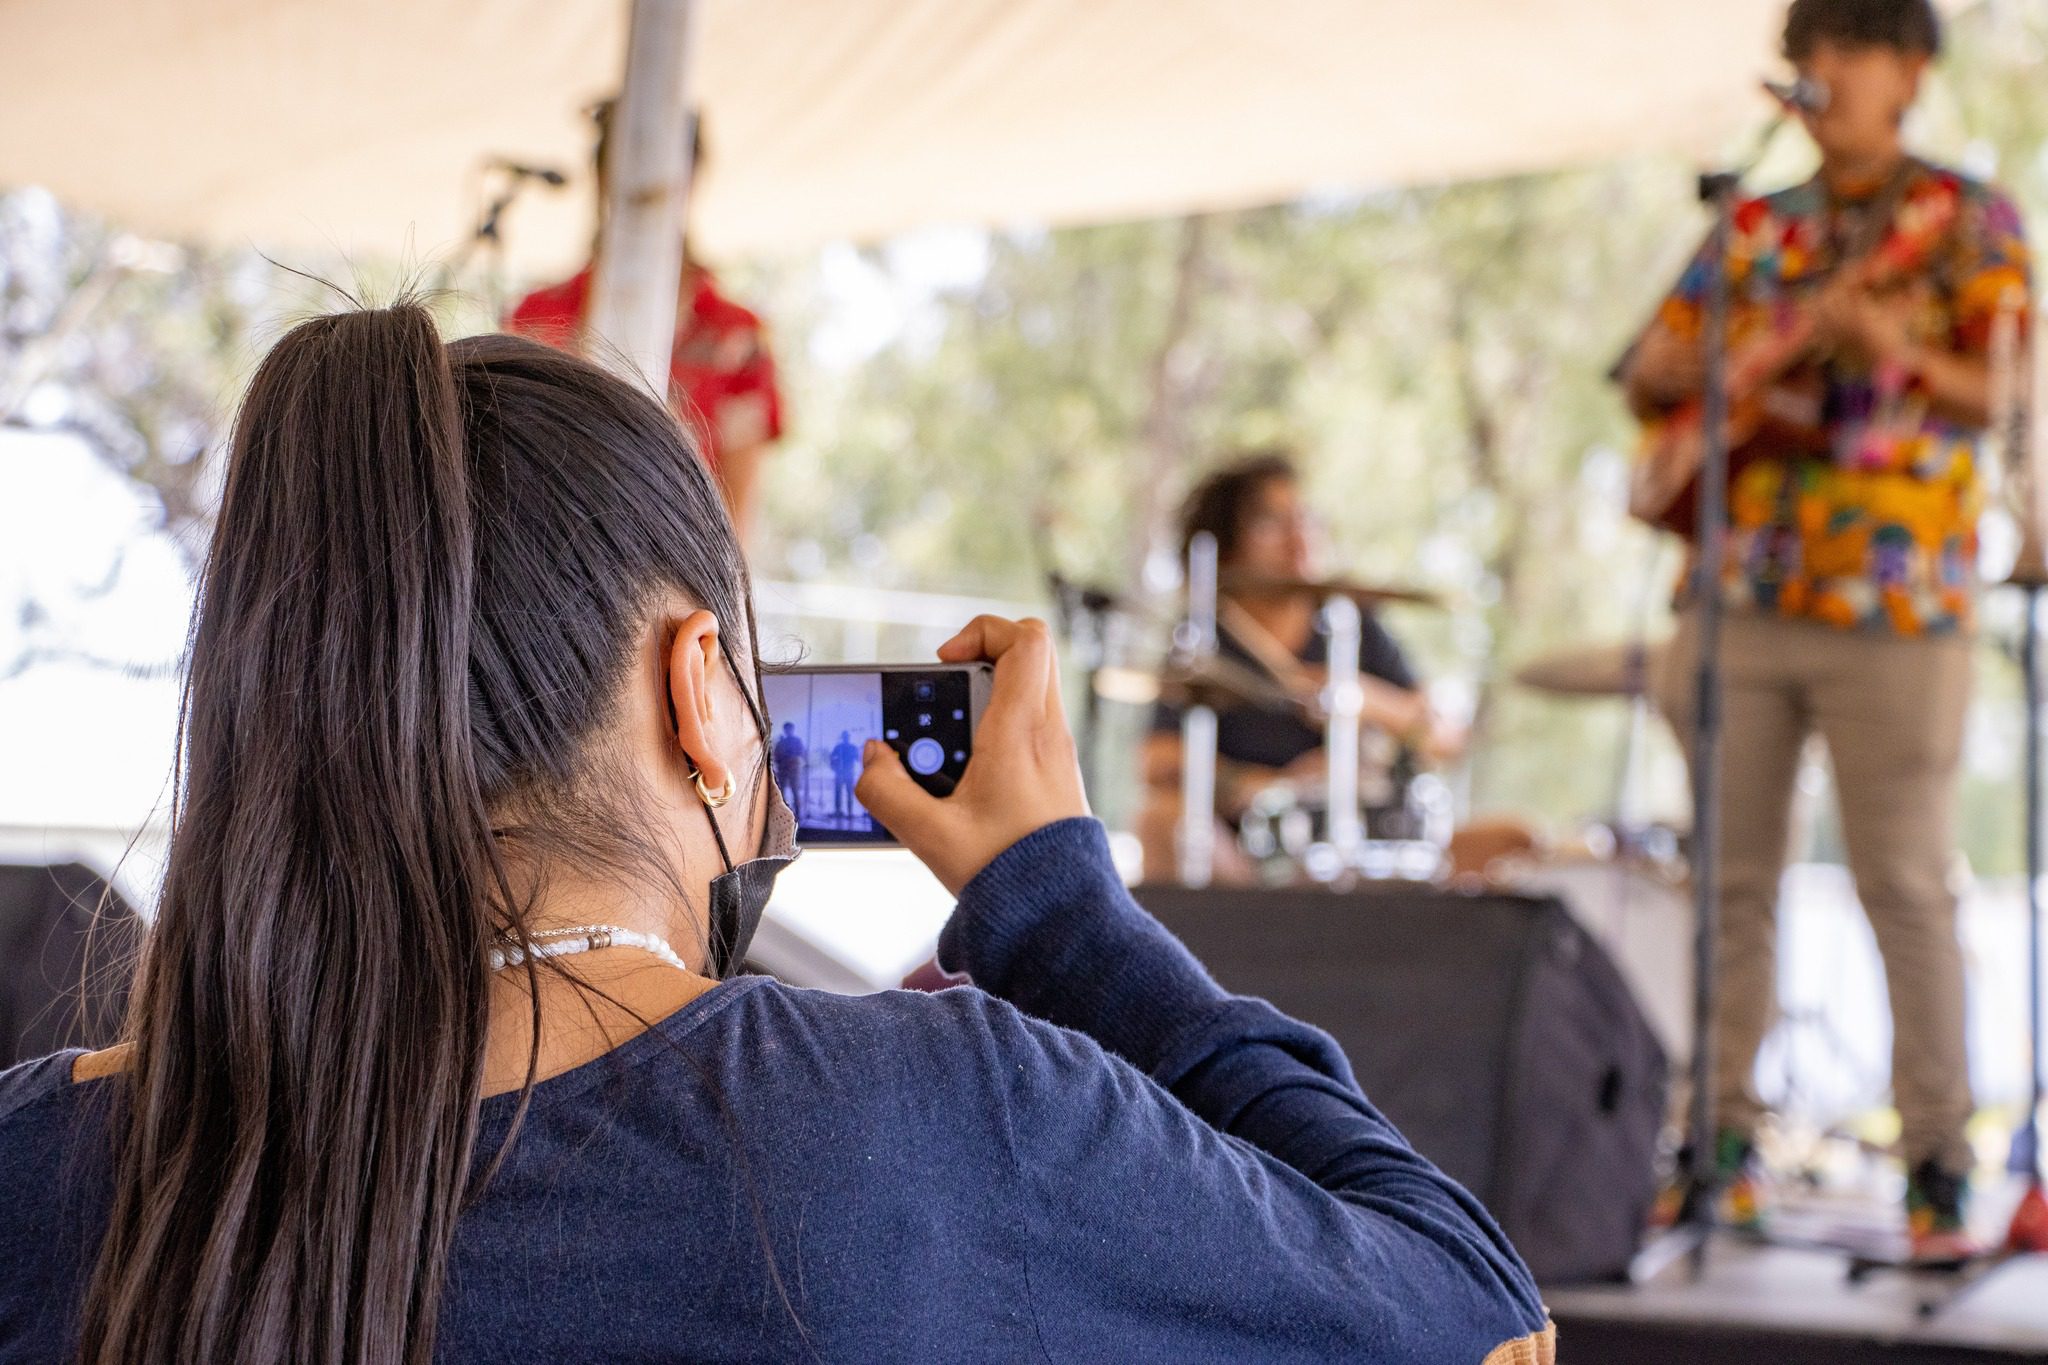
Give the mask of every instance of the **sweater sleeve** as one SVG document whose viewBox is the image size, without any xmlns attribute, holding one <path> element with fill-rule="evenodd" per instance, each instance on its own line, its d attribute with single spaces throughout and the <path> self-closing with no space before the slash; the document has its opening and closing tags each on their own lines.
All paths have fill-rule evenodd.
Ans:
<svg viewBox="0 0 2048 1365">
<path fill-rule="evenodd" d="M 1040 830 L 1006 851 L 967 887 L 941 939 L 941 962 L 1022 1011 L 1000 1025 L 1012 1136 L 1028 1219 L 1026 1257 L 1034 1312 L 1051 1359 L 1084 1359 L 1099 1353 L 1112 1324 L 1123 1341 L 1156 1343 L 1126 1358 L 1346 1359 L 1479 1364 L 1498 1348 L 1547 1331 L 1547 1317 L 1527 1269 L 1478 1201 L 1414 1151 L 1363 1096 L 1333 1039 L 1258 1000 L 1229 995 L 1120 885 L 1097 822 L 1073 819 Z"/>
</svg>

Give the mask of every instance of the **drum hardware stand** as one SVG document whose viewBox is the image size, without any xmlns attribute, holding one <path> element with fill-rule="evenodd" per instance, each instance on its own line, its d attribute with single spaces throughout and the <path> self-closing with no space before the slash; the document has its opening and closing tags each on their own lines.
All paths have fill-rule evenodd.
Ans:
<svg viewBox="0 0 2048 1365">
<path fill-rule="evenodd" d="M 1177 871 L 1181 885 L 1198 888 L 1209 886 L 1214 874 L 1217 747 L 1217 714 L 1201 697 L 1195 697 L 1182 714 L 1182 802 L 1177 843 Z M 1198 531 L 1189 543 L 1187 573 L 1187 616 L 1175 633 L 1177 650 L 1195 665 L 1213 655 L 1217 648 L 1217 585 L 1218 547 L 1214 534 Z"/>
<path fill-rule="evenodd" d="M 1782 109 L 1765 127 L 1747 161 L 1735 168 L 1702 173 L 1697 182 L 1698 197 L 1712 212 L 1712 224 L 1704 254 L 1706 312 L 1704 329 L 1703 458 L 1698 475 L 1693 563 L 1688 595 L 1698 620 L 1698 656 L 1693 678 L 1694 710 L 1690 764 L 1693 811 L 1693 881 L 1695 916 L 1692 1072 L 1689 1135 L 1683 1169 L 1684 1199 L 1676 1222 L 1638 1254 L 1629 1274 L 1638 1283 L 1654 1277 L 1676 1260 L 1686 1258 L 1693 1280 L 1703 1278 L 1719 1185 L 1714 1123 L 1712 1026 L 1716 994 L 1715 961 L 1719 915 L 1719 822 L 1722 682 L 1718 654 L 1723 611 L 1721 580 L 1725 557 L 1728 388 L 1726 344 L 1731 289 L 1727 263 L 1742 182 L 1788 117 Z"/>
<path fill-rule="evenodd" d="M 1328 819 L 1327 876 L 1317 878 L 1327 882 L 1347 881 L 1358 876 L 1365 837 L 1359 802 L 1360 726 L 1364 694 L 1360 680 L 1363 626 L 1359 605 L 1347 595 L 1337 594 L 1326 599 L 1324 610 L 1328 633 L 1328 682 L 1323 704 L 1326 715 L 1325 743 Z"/>
</svg>

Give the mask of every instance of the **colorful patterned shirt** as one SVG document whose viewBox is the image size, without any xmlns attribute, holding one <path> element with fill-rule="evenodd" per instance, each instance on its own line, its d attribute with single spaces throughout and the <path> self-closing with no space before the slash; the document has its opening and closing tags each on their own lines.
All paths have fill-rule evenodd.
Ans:
<svg viewBox="0 0 2048 1365">
<path fill-rule="evenodd" d="M 1976 453 L 1981 432 L 1935 412 L 1918 378 L 1840 353 L 1825 360 L 1807 360 L 1784 377 L 1787 391 L 1805 388 L 1816 400 L 1817 440 L 1752 462 L 1738 472 L 1729 492 L 1730 540 L 1724 586 L 1730 607 L 1813 620 L 1844 628 L 1869 627 L 1916 635 L 1968 629 L 1977 579 L 1977 525 L 1983 499 Z M 1783 323 L 1793 302 L 1811 295 L 1843 256 L 1858 256 L 1887 235 L 1919 241 L 1890 285 L 1910 299 L 1909 331 L 1915 343 L 1951 352 L 1988 356 L 1995 321 L 2003 308 L 2024 323 L 2029 264 L 2020 218 L 2012 202 L 1997 189 L 1942 168 L 1911 160 L 1896 179 L 1863 199 L 1837 198 L 1818 178 L 1739 205 L 1729 257 L 1731 347 Z M 1681 336 L 1697 337 L 1704 321 L 1706 263 L 1704 243 L 1657 315 Z"/>
</svg>

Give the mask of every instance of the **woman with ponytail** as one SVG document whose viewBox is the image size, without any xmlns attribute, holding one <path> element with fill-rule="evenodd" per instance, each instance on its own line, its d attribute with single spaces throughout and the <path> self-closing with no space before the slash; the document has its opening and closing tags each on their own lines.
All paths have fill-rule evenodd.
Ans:
<svg viewBox="0 0 2048 1365">
<path fill-rule="evenodd" d="M 984 618 L 967 626 L 941 657 L 994 660 L 996 684 L 966 779 L 945 801 L 924 794 L 885 749 L 870 754 L 859 796 L 959 897 L 940 955 L 977 988 L 840 998 L 737 973 L 794 827 L 769 774 L 748 578 L 716 491 L 672 417 L 651 398 L 568 355 L 506 336 L 442 343 L 425 311 L 405 305 L 316 319 L 287 334 L 261 365 L 240 410 L 193 634 L 170 862 L 119 1047 L 28 1062 L 0 1078 L 0 1361 L 320 1363 L 537 1360 L 1205 1360 L 1542 1361 L 1552 1338 L 1526 1269 L 1476 1202 L 1411 1150 L 1365 1099 L 1330 1039 L 1256 1001 L 1229 996 L 1123 892 L 1084 801 L 1043 627 Z"/>
</svg>

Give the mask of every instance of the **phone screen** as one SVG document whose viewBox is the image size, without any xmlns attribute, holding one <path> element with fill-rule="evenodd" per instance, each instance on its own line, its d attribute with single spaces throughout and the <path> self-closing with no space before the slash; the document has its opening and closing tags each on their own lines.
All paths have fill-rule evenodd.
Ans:
<svg viewBox="0 0 2048 1365">
<path fill-rule="evenodd" d="M 881 738 L 896 750 L 914 779 L 938 797 L 950 794 L 962 775 L 971 752 L 972 702 L 969 670 L 961 668 L 872 669 L 821 668 L 769 673 L 764 680 L 771 724 L 770 761 L 774 779 L 797 820 L 799 844 L 869 844 L 894 842 L 891 835 L 860 803 L 853 791 L 863 768 L 863 748 L 868 739 Z"/>
</svg>

